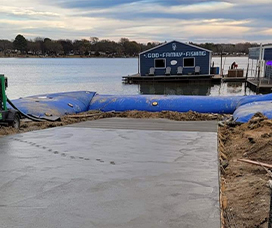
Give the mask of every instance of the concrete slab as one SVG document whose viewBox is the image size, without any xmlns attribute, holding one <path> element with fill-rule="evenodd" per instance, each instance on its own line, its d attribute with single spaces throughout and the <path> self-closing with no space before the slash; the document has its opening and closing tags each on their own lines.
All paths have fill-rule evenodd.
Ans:
<svg viewBox="0 0 272 228">
<path fill-rule="evenodd" d="M 82 124 L 15 135 L 1 138 L 0 145 L 0 227 L 25 228 L 56 228 L 92 227 L 111 228 L 133 227 L 138 228 L 161 227 L 207 227 L 211 228 L 220 226 L 217 150 L 217 134 L 213 132 L 173 131 L 122 129 L 106 129 L 90 128 L 90 122 L 85 122 L 86 128 Z M 149 120 L 150 126 L 153 120 Z M 167 125 L 168 121 L 163 122 Z"/>
<path fill-rule="evenodd" d="M 178 131 L 187 131 L 210 132 L 217 132 L 217 125 L 218 121 L 175 121 L 167 119 L 147 119 L 125 118 L 108 118 L 106 119 L 100 119 L 95 121 L 83 122 L 71 125 L 69 126 L 73 127 L 76 126 L 85 128 L 89 127 L 91 128 L 114 129 L 125 129 L 146 130 L 155 130 Z"/>
</svg>

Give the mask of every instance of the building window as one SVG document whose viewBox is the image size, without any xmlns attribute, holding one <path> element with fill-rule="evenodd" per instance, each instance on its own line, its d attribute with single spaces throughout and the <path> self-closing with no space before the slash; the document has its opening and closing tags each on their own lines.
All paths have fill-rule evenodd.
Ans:
<svg viewBox="0 0 272 228">
<path fill-rule="evenodd" d="M 183 67 L 194 67 L 195 65 L 195 58 L 184 58 L 183 61 Z"/>
<path fill-rule="evenodd" d="M 154 63 L 155 68 L 165 68 L 166 66 L 166 60 L 164 59 L 156 59 L 155 58 Z"/>
</svg>

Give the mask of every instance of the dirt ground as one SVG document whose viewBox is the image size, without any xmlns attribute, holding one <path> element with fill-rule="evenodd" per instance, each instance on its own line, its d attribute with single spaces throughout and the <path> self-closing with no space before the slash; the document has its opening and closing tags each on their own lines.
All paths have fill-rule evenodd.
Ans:
<svg viewBox="0 0 272 228">
<path fill-rule="evenodd" d="M 236 160 L 241 158 L 248 159 L 269 164 L 272 164 L 272 120 L 269 120 L 260 113 L 254 116 L 249 122 L 236 127 L 225 126 L 219 128 L 219 146 L 221 166 L 221 186 L 223 206 L 222 215 L 224 218 L 225 227 L 268 227 L 271 190 L 268 185 L 268 180 L 272 178 L 272 174 L 270 170 L 260 165 L 253 165 Z"/>
<path fill-rule="evenodd" d="M 251 227 L 267 227 L 268 225 L 270 202 L 270 189 L 268 185 L 268 180 L 272 178 L 272 174 L 268 169 L 261 166 L 249 164 L 236 160 L 242 158 L 250 159 L 255 161 L 272 164 L 272 120 L 269 120 L 260 114 L 256 114 L 249 122 L 241 125 L 221 124 L 218 130 L 218 141 L 221 178 L 221 219 L 224 228 Z M 7 127 L 0 127 L 0 137 L 6 135 L 66 125 L 84 121 L 115 117 L 140 118 L 165 118 L 178 121 L 216 120 L 220 121 L 228 119 L 230 115 L 208 114 L 201 114 L 194 112 L 181 113 L 168 111 L 155 113 L 135 111 L 117 113 L 113 112 L 107 113 L 93 111 L 74 115 L 68 115 L 61 118 L 61 121 L 55 122 L 42 122 L 22 121 L 20 131 Z"/>
</svg>

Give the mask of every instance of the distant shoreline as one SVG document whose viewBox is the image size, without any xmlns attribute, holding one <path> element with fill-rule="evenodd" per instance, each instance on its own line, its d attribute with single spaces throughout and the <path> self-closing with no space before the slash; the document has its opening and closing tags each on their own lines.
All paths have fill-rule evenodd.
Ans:
<svg viewBox="0 0 272 228">
<path fill-rule="evenodd" d="M 65 55 L 57 56 L 50 56 L 34 55 L 19 55 L 11 54 L 9 55 L 0 55 L 0 58 L 87 58 L 85 59 L 90 58 L 138 58 L 137 56 L 133 57 L 118 56 L 114 57 L 104 56 L 85 56 L 75 55 L 71 55 L 63 56 Z"/>
<path fill-rule="evenodd" d="M 32 55 L 11 55 L 11 54 L 7 56 L 1 55 L 0 54 L 0 58 L 69 58 L 83 58 L 85 59 L 94 58 L 98 59 L 97 58 L 105 59 L 105 58 L 109 59 L 120 58 L 138 58 L 138 56 L 132 57 L 120 56 L 116 57 L 102 56 L 82 56 L 78 55 L 64 56 L 50 56 Z M 223 58 L 228 57 L 248 57 L 248 55 L 224 55 L 222 56 Z M 219 55 L 212 55 L 212 57 L 222 57 Z"/>
</svg>

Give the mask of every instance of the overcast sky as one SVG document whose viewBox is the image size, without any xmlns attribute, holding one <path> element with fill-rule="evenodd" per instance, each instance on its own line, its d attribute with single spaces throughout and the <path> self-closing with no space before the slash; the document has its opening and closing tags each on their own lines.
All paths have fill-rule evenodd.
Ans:
<svg viewBox="0 0 272 228">
<path fill-rule="evenodd" d="M 0 9 L 0 39 L 14 39 L 17 34 L 22 34 L 28 39 L 32 39 L 36 37 L 48 37 L 52 39 L 79 39 L 92 37 L 96 37 L 118 41 L 120 38 L 125 37 L 138 42 L 159 41 L 159 42 L 177 40 L 184 42 L 192 41 L 198 43 L 207 42 L 222 43 L 235 43 L 248 41 L 251 42 L 265 43 L 272 42 L 272 0 L 227 0 L 223 1 L 187 0 L 91 0 L 1 0 Z"/>
</svg>

